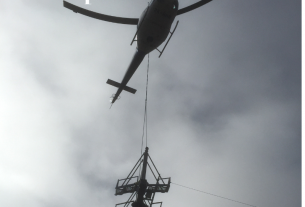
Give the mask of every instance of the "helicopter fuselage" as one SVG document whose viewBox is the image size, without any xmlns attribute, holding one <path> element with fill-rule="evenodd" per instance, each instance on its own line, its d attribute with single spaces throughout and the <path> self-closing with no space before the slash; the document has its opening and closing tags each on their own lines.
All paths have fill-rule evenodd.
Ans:
<svg viewBox="0 0 305 207">
<path fill-rule="evenodd" d="M 155 49 L 164 42 L 168 35 L 170 31 L 171 26 L 177 14 L 178 8 L 178 0 L 153 0 L 149 6 L 144 10 L 140 18 L 138 23 L 137 42 L 138 50 L 139 50 L 145 53 L 149 53 Z"/>
<path fill-rule="evenodd" d="M 112 80 L 108 79 L 107 83 L 116 87 L 118 87 L 116 94 L 114 94 L 111 100 L 112 105 L 119 97 L 120 93 L 124 90 L 132 93 L 136 93 L 136 90 L 127 86 L 128 82 L 141 63 L 145 56 L 152 51 L 162 44 L 166 39 L 170 31 L 171 26 L 177 14 L 178 8 L 178 0 L 153 0 L 151 3 L 142 13 L 137 26 L 137 49 L 129 66 L 120 84 Z"/>
</svg>

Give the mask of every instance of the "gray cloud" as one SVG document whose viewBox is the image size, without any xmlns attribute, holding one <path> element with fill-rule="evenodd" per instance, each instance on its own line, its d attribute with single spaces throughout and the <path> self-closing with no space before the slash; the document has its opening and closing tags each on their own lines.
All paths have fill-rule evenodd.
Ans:
<svg viewBox="0 0 305 207">
<path fill-rule="evenodd" d="M 151 156 L 163 177 L 171 176 L 173 182 L 259 206 L 301 206 L 301 52 L 300 1 L 215 1 L 190 13 L 177 17 L 180 21 L 178 28 L 161 58 L 157 58 L 158 52 L 150 53 L 150 72 L 148 102 L 148 144 Z M 116 89 L 105 84 L 108 78 L 120 81 L 135 50 L 135 45 L 129 46 L 136 29 L 132 26 L 113 24 L 88 18 L 64 9 L 61 2 L 17 1 L 1 3 L 0 72 L 1 123 L 0 138 L 0 188 L 1 206 L 110 206 L 127 200 L 126 196 L 113 196 L 117 179 L 126 177 L 140 155 L 145 93 L 147 58 L 142 63 L 129 84 L 138 90 L 135 95 L 123 93 L 121 99 L 109 110 L 109 97 Z M 155 196 L 157 201 L 164 201 L 164 206 L 205 205 L 218 207 L 228 205 L 237 207 L 242 205 L 171 185 L 169 193 Z M 132 4 L 125 1 L 91 1 L 90 9 L 112 15 L 138 17 L 146 5 L 146 1 L 134 0 Z M 180 7 L 185 7 L 194 1 L 180 1 Z M 85 1 L 70 1 L 83 7 Z"/>
</svg>

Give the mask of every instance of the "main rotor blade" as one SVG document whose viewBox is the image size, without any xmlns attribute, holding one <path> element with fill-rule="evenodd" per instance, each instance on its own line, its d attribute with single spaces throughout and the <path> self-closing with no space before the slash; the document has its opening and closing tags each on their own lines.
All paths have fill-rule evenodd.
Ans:
<svg viewBox="0 0 305 207">
<path fill-rule="evenodd" d="M 118 17 L 102 14 L 88 10 L 82 8 L 65 1 L 63 1 L 63 6 L 77 13 L 78 13 L 94 18 L 101 20 L 110 22 L 115 23 L 126 24 L 137 25 L 139 19 L 137 18 L 128 18 Z"/>
<path fill-rule="evenodd" d="M 179 15 L 190 11 L 195 9 L 208 3 L 213 0 L 202 0 L 189 6 L 183 8 L 177 11 L 177 15 Z"/>
</svg>

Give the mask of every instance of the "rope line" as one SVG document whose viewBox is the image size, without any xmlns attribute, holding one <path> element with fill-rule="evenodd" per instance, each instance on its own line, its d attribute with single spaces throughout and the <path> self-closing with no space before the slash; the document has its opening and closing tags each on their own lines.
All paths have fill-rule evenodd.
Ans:
<svg viewBox="0 0 305 207">
<path fill-rule="evenodd" d="M 148 58 L 147 71 L 147 75 L 146 90 L 146 94 L 145 103 L 144 114 L 143 129 L 142 136 L 141 151 L 141 156 L 143 152 L 143 147 L 144 137 L 145 134 L 146 138 L 146 148 L 147 146 L 147 100 L 148 86 L 148 82 L 149 66 L 149 52 L 148 54 Z"/>
<path fill-rule="evenodd" d="M 185 186 L 175 183 L 171 182 L 173 184 L 186 188 L 196 191 L 207 194 L 213 196 L 224 199 L 228 200 L 242 204 L 249 206 L 256 207 L 256 206 L 242 202 L 228 198 L 214 194 L 213 194 L 199 190 Z"/>
<path fill-rule="evenodd" d="M 148 123 L 147 116 L 147 100 L 148 94 L 147 96 L 148 90 L 148 81 L 149 67 L 149 52 L 148 54 L 148 58 L 147 73 L 147 78 L 146 89 L 146 93 L 145 106 L 145 110 L 146 124 L 146 148 L 148 144 L 147 141 L 147 121 Z"/>
<path fill-rule="evenodd" d="M 147 74 L 146 91 L 145 106 L 144 113 L 143 130 L 142 134 L 141 151 L 141 157 L 143 153 L 143 145 L 144 133 L 146 136 L 146 148 L 147 146 L 147 98 L 148 86 L 148 82 L 149 66 L 149 54 L 148 52 L 148 57 Z M 140 176 L 141 171 L 141 167 L 140 166 L 139 175 Z"/>
</svg>

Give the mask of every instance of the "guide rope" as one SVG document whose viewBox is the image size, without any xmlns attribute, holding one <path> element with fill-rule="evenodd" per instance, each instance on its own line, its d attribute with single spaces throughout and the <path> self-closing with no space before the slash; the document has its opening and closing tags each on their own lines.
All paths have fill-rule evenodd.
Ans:
<svg viewBox="0 0 305 207">
<path fill-rule="evenodd" d="M 148 54 L 148 59 L 147 70 L 147 74 L 146 91 L 145 106 L 144 113 L 143 130 L 142 136 L 141 149 L 141 157 L 143 153 L 143 147 L 144 135 L 145 133 L 146 139 L 146 148 L 147 146 L 147 98 L 148 86 L 148 82 L 149 66 L 149 52 Z M 140 165 L 139 176 L 140 177 L 141 170 L 141 166 Z"/>
<path fill-rule="evenodd" d="M 149 54 L 148 52 L 148 57 L 147 72 L 146 90 L 145 106 L 144 113 L 143 129 L 142 137 L 141 150 L 141 156 L 143 151 L 143 146 L 144 136 L 145 134 L 146 140 L 146 148 L 147 146 L 147 101 L 148 87 L 148 83 L 149 67 Z"/>
<path fill-rule="evenodd" d="M 171 184 L 173 184 L 186 188 L 196 191 L 207 194 L 213 196 L 224 199 L 228 200 L 242 204 L 249 206 L 256 207 L 256 206 L 242 202 L 228 198 L 224 197 L 214 194 L 206 192 L 192 188 L 185 186 L 175 183 L 171 182 Z"/>
</svg>

